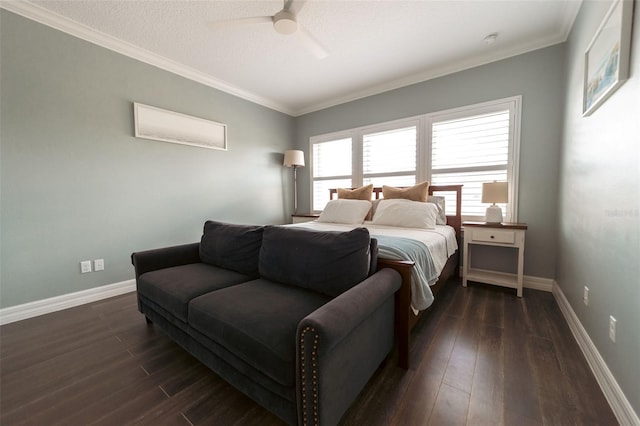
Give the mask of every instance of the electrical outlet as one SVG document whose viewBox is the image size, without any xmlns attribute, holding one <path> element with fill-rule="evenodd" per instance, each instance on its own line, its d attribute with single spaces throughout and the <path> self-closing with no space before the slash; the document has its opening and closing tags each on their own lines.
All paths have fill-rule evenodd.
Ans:
<svg viewBox="0 0 640 426">
<path fill-rule="evenodd" d="M 104 266 L 104 259 L 98 259 L 94 260 L 94 270 L 97 271 L 103 271 L 105 267 Z"/>
<path fill-rule="evenodd" d="M 91 261 L 81 261 L 80 264 L 80 270 L 82 274 L 92 272 L 92 270 Z"/>
<path fill-rule="evenodd" d="M 609 337 L 613 343 L 617 342 L 616 341 L 616 329 L 617 321 L 613 316 L 609 316 Z"/>
<path fill-rule="evenodd" d="M 584 305 L 587 306 L 589 305 L 589 288 L 586 286 L 584 286 L 583 299 Z"/>
</svg>

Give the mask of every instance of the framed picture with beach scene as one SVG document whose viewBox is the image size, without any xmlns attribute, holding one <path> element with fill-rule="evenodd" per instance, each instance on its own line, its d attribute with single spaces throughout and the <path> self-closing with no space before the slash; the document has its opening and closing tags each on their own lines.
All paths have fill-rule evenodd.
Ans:
<svg viewBox="0 0 640 426">
<path fill-rule="evenodd" d="M 583 116 L 589 116 L 628 79 L 629 73 L 631 33 L 634 0 L 615 0 L 610 7 L 587 48 L 585 54 L 583 109 Z"/>
</svg>

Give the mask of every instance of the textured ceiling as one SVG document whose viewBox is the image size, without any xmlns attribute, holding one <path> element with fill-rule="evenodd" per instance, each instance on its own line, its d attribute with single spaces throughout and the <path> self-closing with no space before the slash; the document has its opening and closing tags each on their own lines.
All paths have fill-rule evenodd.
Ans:
<svg viewBox="0 0 640 426">
<path fill-rule="evenodd" d="M 94 29 L 101 39 L 110 39 L 109 45 L 125 45 L 120 50 L 135 57 L 138 53 L 167 60 L 174 72 L 197 75 L 206 83 L 292 115 L 298 115 L 333 105 L 565 41 L 580 5 L 580 0 L 453 0 L 443 1 L 365 0 L 355 1 L 321 0 L 293 1 L 292 9 L 298 12 L 298 20 L 329 53 L 328 57 L 319 60 L 306 46 L 299 31 L 289 36 L 276 33 L 270 23 L 235 26 L 211 26 L 212 22 L 248 17 L 273 15 L 283 8 L 283 2 L 267 0 L 187 1 L 46 0 L 26 2 L 8 2 L 7 8 L 29 16 L 36 15 L 46 24 L 53 18 L 58 28 L 80 28 L 83 37 L 93 42 L 91 33 Z M 495 32 L 499 35 L 495 43 L 488 45 L 483 40 L 486 35 Z"/>
</svg>

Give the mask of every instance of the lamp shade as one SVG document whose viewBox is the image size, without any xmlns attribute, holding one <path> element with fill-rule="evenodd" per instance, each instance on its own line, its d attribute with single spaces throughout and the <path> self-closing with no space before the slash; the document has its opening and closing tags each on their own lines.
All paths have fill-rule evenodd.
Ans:
<svg viewBox="0 0 640 426">
<path fill-rule="evenodd" d="M 283 165 L 287 167 L 304 167 L 305 165 L 304 156 L 304 152 L 300 150 L 286 150 L 284 156 L 284 160 Z"/>
<path fill-rule="evenodd" d="M 482 190 L 482 203 L 507 203 L 508 199 L 508 182 L 491 182 L 489 183 L 483 183 Z"/>
</svg>

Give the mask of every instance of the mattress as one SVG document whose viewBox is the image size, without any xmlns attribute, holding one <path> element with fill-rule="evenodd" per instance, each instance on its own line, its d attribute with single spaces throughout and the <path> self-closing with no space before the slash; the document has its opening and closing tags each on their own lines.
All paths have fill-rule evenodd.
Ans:
<svg viewBox="0 0 640 426">
<path fill-rule="evenodd" d="M 288 225 L 319 231 L 347 231 L 359 227 L 366 227 L 372 237 L 378 239 L 379 257 L 394 260 L 409 260 L 415 262 L 415 266 L 412 271 L 412 281 L 411 302 L 414 310 L 423 310 L 430 306 L 433 301 L 433 295 L 429 287 L 436 283 L 449 257 L 455 253 L 458 248 L 455 230 L 449 225 L 436 225 L 436 229 L 424 229 L 377 225 L 367 221 L 360 225 L 329 223 L 312 221 Z"/>
</svg>

